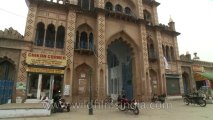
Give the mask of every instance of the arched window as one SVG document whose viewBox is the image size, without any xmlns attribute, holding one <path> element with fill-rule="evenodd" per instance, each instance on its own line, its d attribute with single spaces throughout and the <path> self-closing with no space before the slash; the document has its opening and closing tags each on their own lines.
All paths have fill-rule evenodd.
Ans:
<svg viewBox="0 0 213 120">
<path fill-rule="evenodd" d="M 166 57 L 165 50 L 165 48 L 163 44 L 162 47 L 164 57 Z"/>
<path fill-rule="evenodd" d="M 131 15 L 131 9 L 128 7 L 126 7 L 125 10 L 125 14 Z"/>
<path fill-rule="evenodd" d="M 54 48 L 52 47 L 54 47 L 55 35 L 55 26 L 53 24 L 49 24 L 51 25 L 48 25 L 46 32 L 45 46 L 48 47 Z"/>
<path fill-rule="evenodd" d="M 43 46 L 44 36 L 45 29 L 45 25 L 41 22 L 40 21 L 37 25 L 36 33 L 35 40 L 35 44 L 38 46 Z"/>
<path fill-rule="evenodd" d="M 151 14 L 146 10 L 143 11 L 144 17 L 144 19 L 147 21 L 151 22 Z"/>
<path fill-rule="evenodd" d="M 115 11 L 118 12 L 122 12 L 123 10 L 122 6 L 118 4 L 115 6 Z"/>
<path fill-rule="evenodd" d="M 166 46 L 166 57 L 167 61 L 170 61 L 170 54 L 169 56 L 170 52 L 169 48 L 170 47 Z"/>
<path fill-rule="evenodd" d="M 93 43 L 93 33 L 90 33 L 89 38 L 89 49 L 92 50 L 93 50 L 93 46 L 94 48 Z"/>
<path fill-rule="evenodd" d="M 87 49 L 88 48 L 87 45 L 88 47 L 87 37 L 87 33 L 86 32 L 82 32 L 80 38 L 80 48 Z"/>
<path fill-rule="evenodd" d="M 0 80 L 13 80 L 14 79 L 14 75 L 15 71 L 14 72 L 15 69 L 13 64 L 6 60 L 6 61 L 1 62 L 0 65 Z"/>
<path fill-rule="evenodd" d="M 107 2 L 105 5 L 105 9 L 108 10 L 112 11 L 113 10 L 113 6 L 111 2 Z"/>
<path fill-rule="evenodd" d="M 81 6 L 82 9 L 88 10 L 92 10 L 94 7 L 94 0 L 78 0 L 78 5 Z"/>
<path fill-rule="evenodd" d="M 154 44 L 150 44 L 150 55 L 151 57 L 155 57 L 155 55 Z"/>
<path fill-rule="evenodd" d="M 77 30 L 76 35 L 75 48 L 76 49 L 80 48 L 79 47 L 79 32 Z"/>
<path fill-rule="evenodd" d="M 155 50 L 154 46 L 153 41 L 152 39 L 148 37 L 148 43 L 147 41 L 148 46 L 147 44 L 148 48 L 147 47 L 148 51 L 148 54 L 149 58 L 155 58 L 156 57 L 155 54 Z"/>
<path fill-rule="evenodd" d="M 174 51 L 173 47 L 170 47 L 171 53 L 171 60 L 175 60 Z"/>
<path fill-rule="evenodd" d="M 57 31 L 56 44 L 56 48 L 64 48 L 65 34 L 65 28 L 63 26 L 59 26 Z"/>
</svg>

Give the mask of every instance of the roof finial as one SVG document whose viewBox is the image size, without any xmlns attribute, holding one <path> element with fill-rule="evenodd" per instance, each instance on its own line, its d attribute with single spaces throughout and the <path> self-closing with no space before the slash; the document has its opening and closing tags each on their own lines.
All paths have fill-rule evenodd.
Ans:
<svg viewBox="0 0 213 120">
<path fill-rule="evenodd" d="M 174 22 L 170 14 L 170 17 L 169 22 Z"/>
</svg>

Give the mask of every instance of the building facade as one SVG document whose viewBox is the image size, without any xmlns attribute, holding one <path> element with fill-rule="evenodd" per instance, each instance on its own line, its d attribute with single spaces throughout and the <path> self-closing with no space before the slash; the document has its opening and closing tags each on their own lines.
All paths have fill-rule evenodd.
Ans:
<svg viewBox="0 0 213 120">
<path fill-rule="evenodd" d="M 187 53 L 186 55 L 181 55 L 180 58 L 182 73 L 183 82 L 184 88 L 184 94 L 186 94 L 190 93 L 195 92 L 195 90 L 203 89 L 201 88 L 204 86 L 208 87 L 211 91 L 210 90 L 208 94 L 212 94 L 213 96 L 213 63 L 211 62 L 204 61 L 200 60 L 196 53 L 193 55 L 195 55 L 192 59 L 191 54 Z"/>
<path fill-rule="evenodd" d="M 159 94 L 165 93 L 168 95 L 181 95 L 183 92 L 183 87 L 181 65 L 178 61 L 179 57 L 177 38 L 179 34 L 175 29 L 175 24 L 171 19 L 167 25 L 163 25 L 158 22 L 157 6 L 161 4 L 152 0 L 123 0 L 121 1 L 109 0 L 25 0 L 29 9 L 28 13 L 23 42 L 32 43 L 27 45 L 27 49 L 21 49 L 19 53 L 16 81 L 16 86 L 14 96 L 18 96 L 24 99 L 40 99 L 40 96 L 45 94 L 51 98 L 60 90 L 65 98 L 73 102 L 77 101 L 88 100 L 91 91 L 93 100 L 103 100 L 107 95 L 116 96 L 123 90 L 128 98 L 135 98 L 139 100 L 149 100 L 154 93 Z M 5 54 L 0 56 L 10 57 Z"/>
</svg>

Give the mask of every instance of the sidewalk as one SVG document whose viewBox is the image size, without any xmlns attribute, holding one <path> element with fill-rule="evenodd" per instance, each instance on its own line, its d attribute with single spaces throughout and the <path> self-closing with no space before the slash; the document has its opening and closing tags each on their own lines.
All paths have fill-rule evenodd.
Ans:
<svg viewBox="0 0 213 120">
<path fill-rule="evenodd" d="M 213 108 L 213 104 L 209 104 L 208 103 L 206 107 L 202 107 L 195 105 L 190 105 L 188 106 L 184 105 L 183 101 L 181 100 L 177 100 L 173 101 L 168 101 L 166 102 L 170 105 L 172 105 L 167 108 L 157 107 L 154 108 L 155 104 L 152 104 L 152 108 L 148 107 L 144 108 L 144 103 L 142 106 L 140 103 L 140 113 L 139 115 L 135 115 L 130 111 L 126 112 L 122 112 L 115 108 L 100 109 L 97 108 L 93 110 L 94 115 L 88 115 L 88 109 L 84 108 L 75 109 L 71 109 L 71 112 L 57 113 L 55 113 L 48 117 L 40 117 L 22 118 L 6 119 L 9 120 L 131 120 L 179 120 L 183 119 L 185 120 L 189 119 L 190 120 L 213 120 L 213 116 L 212 114 Z M 146 103 L 146 106 L 150 106 L 150 103 Z M 156 104 L 159 105 L 161 104 Z"/>
</svg>

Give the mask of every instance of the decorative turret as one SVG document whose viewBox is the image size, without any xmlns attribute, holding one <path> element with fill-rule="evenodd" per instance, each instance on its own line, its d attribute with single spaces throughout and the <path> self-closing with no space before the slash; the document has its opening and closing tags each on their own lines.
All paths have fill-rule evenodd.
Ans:
<svg viewBox="0 0 213 120">
<path fill-rule="evenodd" d="M 171 30 L 176 31 L 175 28 L 175 23 L 171 17 L 170 15 L 169 24 L 168 22 L 169 27 Z"/>
</svg>

